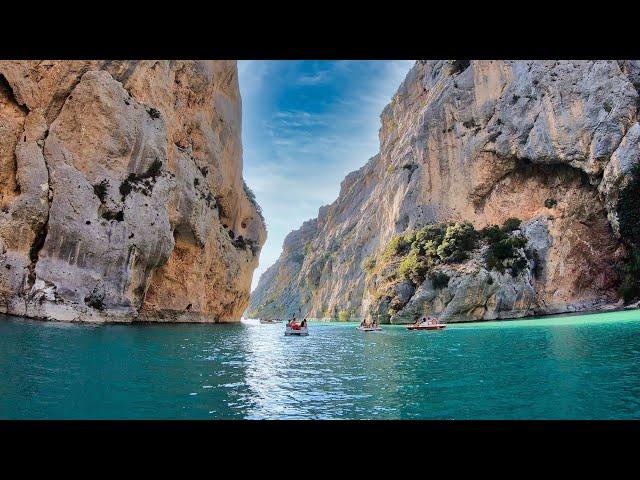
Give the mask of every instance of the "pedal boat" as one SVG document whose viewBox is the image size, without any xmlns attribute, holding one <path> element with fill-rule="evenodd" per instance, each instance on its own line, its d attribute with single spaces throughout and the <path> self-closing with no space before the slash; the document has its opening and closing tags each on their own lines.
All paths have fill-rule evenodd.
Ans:
<svg viewBox="0 0 640 480">
<path fill-rule="evenodd" d="M 417 324 L 408 325 L 406 328 L 409 330 L 440 330 L 444 329 L 448 325 L 439 322 L 435 319 L 430 319 L 426 321 L 416 325 Z"/>
<path fill-rule="evenodd" d="M 358 325 L 357 330 L 365 332 L 373 332 L 382 331 L 382 328 L 378 326 L 374 327 L 373 326 L 367 327 L 363 326 L 359 326 Z"/>
<path fill-rule="evenodd" d="M 286 326 L 285 331 L 285 336 L 308 336 L 308 326 L 302 327 L 298 324 L 295 324 L 293 327 L 289 325 Z"/>
</svg>

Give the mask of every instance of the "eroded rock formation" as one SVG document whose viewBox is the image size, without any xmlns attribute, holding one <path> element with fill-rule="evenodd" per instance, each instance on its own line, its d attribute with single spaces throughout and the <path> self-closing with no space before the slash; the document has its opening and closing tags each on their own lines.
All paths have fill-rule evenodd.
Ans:
<svg viewBox="0 0 640 480">
<path fill-rule="evenodd" d="M 279 261 L 264 274 L 250 301 L 249 315 L 265 317 L 292 315 L 327 318 L 368 316 L 395 323 L 411 322 L 418 316 L 435 313 L 455 322 L 594 309 L 619 301 L 620 267 L 629 253 L 619 226 L 620 191 L 632 181 L 632 171 L 640 160 L 638 112 L 639 61 L 460 61 L 417 61 L 381 117 L 380 153 L 344 179 L 338 199 L 286 239 Z M 477 229 L 502 222 L 511 217 L 520 217 L 530 256 L 528 266 L 516 275 L 487 270 L 482 247 L 464 261 L 440 263 L 433 268 L 450 277 L 447 285 L 436 289 L 429 277 L 417 284 L 395 275 L 367 275 L 363 263 L 379 257 L 393 236 L 439 222 L 470 222 Z"/>
<path fill-rule="evenodd" d="M 237 321 L 248 302 L 251 277 L 267 234 L 260 210 L 242 180 L 241 105 L 235 61 L 1 61 L 0 74 L 0 312 L 45 319 L 96 321 Z"/>
</svg>

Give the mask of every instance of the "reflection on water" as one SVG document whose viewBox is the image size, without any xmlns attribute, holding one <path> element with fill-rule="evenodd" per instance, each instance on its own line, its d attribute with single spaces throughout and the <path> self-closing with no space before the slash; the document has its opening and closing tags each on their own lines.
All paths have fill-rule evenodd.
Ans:
<svg viewBox="0 0 640 480">
<path fill-rule="evenodd" d="M 442 332 L 409 332 L 400 326 L 385 326 L 382 333 L 357 332 L 354 324 L 311 324 L 309 337 L 284 337 L 282 324 L 260 325 L 256 320 L 234 325 L 106 325 L 98 326 L 37 322 L 0 315 L 0 418 L 391 418 L 640 418 L 640 312 L 631 311 L 605 314 L 450 326 Z"/>
</svg>

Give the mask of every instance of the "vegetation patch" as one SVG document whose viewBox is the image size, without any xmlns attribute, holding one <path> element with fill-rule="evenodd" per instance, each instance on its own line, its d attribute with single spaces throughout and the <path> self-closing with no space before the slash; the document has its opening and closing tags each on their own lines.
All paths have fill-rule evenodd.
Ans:
<svg viewBox="0 0 640 480">
<path fill-rule="evenodd" d="M 623 299 L 627 303 L 640 298 L 640 163 L 632 169 L 630 182 L 621 190 L 618 202 L 617 212 L 620 233 L 630 252 L 626 261 L 618 267 L 622 279 L 620 284 L 618 293 Z"/>
<path fill-rule="evenodd" d="M 93 189 L 94 193 L 100 201 L 101 203 L 105 202 L 108 186 L 109 185 L 108 180 L 105 179 L 103 180 L 97 184 L 93 185 Z"/>
<path fill-rule="evenodd" d="M 152 192 L 156 177 L 162 174 L 162 162 L 156 158 L 145 172 L 141 174 L 130 173 L 123 183 L 120 185 L 119 190 L 123 201 L 134 188 L 140 190 L 145 195 L 149 196 Z"/>
<path fill-rule="evenodd" d="M 152 119 L 156 119 L 160 117 L 160 112 L 156 109 L 152 107 L 151 106 L 148 110 L 147 108 L 147 112 Z"/>
<path fill-rule="evenodd" d="M 494 225 L 482 229 L 480 233 L 489 245 L 485 259 L 485 265 L 488 270 L 496 270 L 503 274 L 508 269 L 510 269 L 512 276 L 516 277 L 519 273 L 528 267 L 528 260 L 523 250 L 527 243 L 527 239 L 521 234 L 512 233 L 520 228 L 521 222 L 518 218 L 508 218 L 501 227 Z"/>
<path fill-rule="evenodd" d="M 399 302 L 393 286 L 398 282 L 408 281 L 415 286 L 422 284 L 427 278 L 431 280 L 434 289 L 439 290 L 449 286 L 450 278 L 442 266 L 465 262 L 471 258 L 471 252 L 475 251 L 476 259 L 483 250 L 485 254 L 484 261 L 488 271 L 494 270 L 504 273 L 508 271 L 514 278 L 529 268 L 529 258 L 525 248 L 527 240 L 520 231 L 521 220 L 516 218 L 508 218 L 502 226 L 492 225 L 477 231 L 469 222 L 455 222 L 430 224 L 418 230 L 412 230 L 394 236 L 384 248 L 378 257 L 366 257 L 361 266 L 374 281 L 370 284 L 375 285 L 374 300 L 379 303 L 388 300 L 388 314 L 392 316 L 404 307 L 405 302 Z M 494 283 L 491 277 L 488 283 Z"/>
<path fill-rule="evenodd" d="M 363 269 L 370 274 L 379 273 L 385 265 L 396 264 L 395 274 L 397 279 L 407 279 L 416 285 L 422 283 L 433 267 L 442 264 L 452 264 L 464 262 L 470 258 L 470 253 L 482 244 L 487 244 L 486 265 L 487 269 L 505 272 L 508 268 L 515 277 L 528 266 L 528 259 L 522 249 L 526 246 L 527 240 L 519 231 L 521 220 L 516 218 L 508 218 L 502 226 L 493 225 L 478 231 L 469 222 L 458 222 L 431 224 L 417 231 L 413 230 L 394 236 L 384 249 L 379 258 L 369 257 L 363 262 Z"/>
<path fill-rule="evenodd" d="M 429 275 L 435 289 L 441 289 L 447 287 L 449 283 L 450 277 L 446 274 L 442 272 L 433 272 Z"/>
<path fill-rule="evenodd" d="M 260 206 L 257 202 L 254 192 L 249 188 L 247 184 L 243 180 L 243 184 L 244 190 L 249 200 L 255 208 L 259 216 L 262 221 L 263 225 L 265 225 L 265 220 Z"/>
<path fill-rule="evenodd" d="M 232 239 L 232 243 L 235 248 L 240 250 L 244 250 L 249 249 L 254 256 L 259 252 L 259 248 L 258 243 L 250 239 L 245 238 L 241 235 L 235 236 L 231 230 L 226 231 Z"/>
<path fill-rule="evenodd" d="M 103 212 L 101 217 L 108 221 L 112 221 L 114 220 L 120 222 L 124 220 L 124 215 L 122 210 L 115 212 L 107 210 L 108 211 Z"/>
<path fill-rule="evenodd" d="M 104 302 L 105 294 L 94 289 L 84 300 L 85 304 L 97 310 L 102 311 L 105 307 Z"/>
<path fill-rule="evenodd" d="M 362 265 L 363 270 L 368 273 L 372 272 L 376 266 L 376 257 L 371 255 L 364 258 Z"/>
</svg>

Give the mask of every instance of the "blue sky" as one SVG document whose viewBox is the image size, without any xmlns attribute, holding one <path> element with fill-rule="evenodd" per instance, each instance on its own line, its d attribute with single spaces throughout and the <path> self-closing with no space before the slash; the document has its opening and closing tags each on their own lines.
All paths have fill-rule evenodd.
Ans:
<svg viewBox="0 0 640 480">
<path fill-rule="evenodd" d="M 244 179 L 254 192 L 266 218 L 268 238 L 260 256 L 260 264 L 254 275 L 252 290 L 256 285 L 260 275 L 279 258 L 284 237 L 292 230 L 299 228 L 302 222 L 317 216 L 318 208 L 335 200 L 338 194 L 340 183 L 346 174 L 364 165 L 379 149 L 378 132 L 380 125 L 379 116 L 413 64 L 413 61 L 238 61 L 238 69 L 243 108 Z"/>
</svg>

